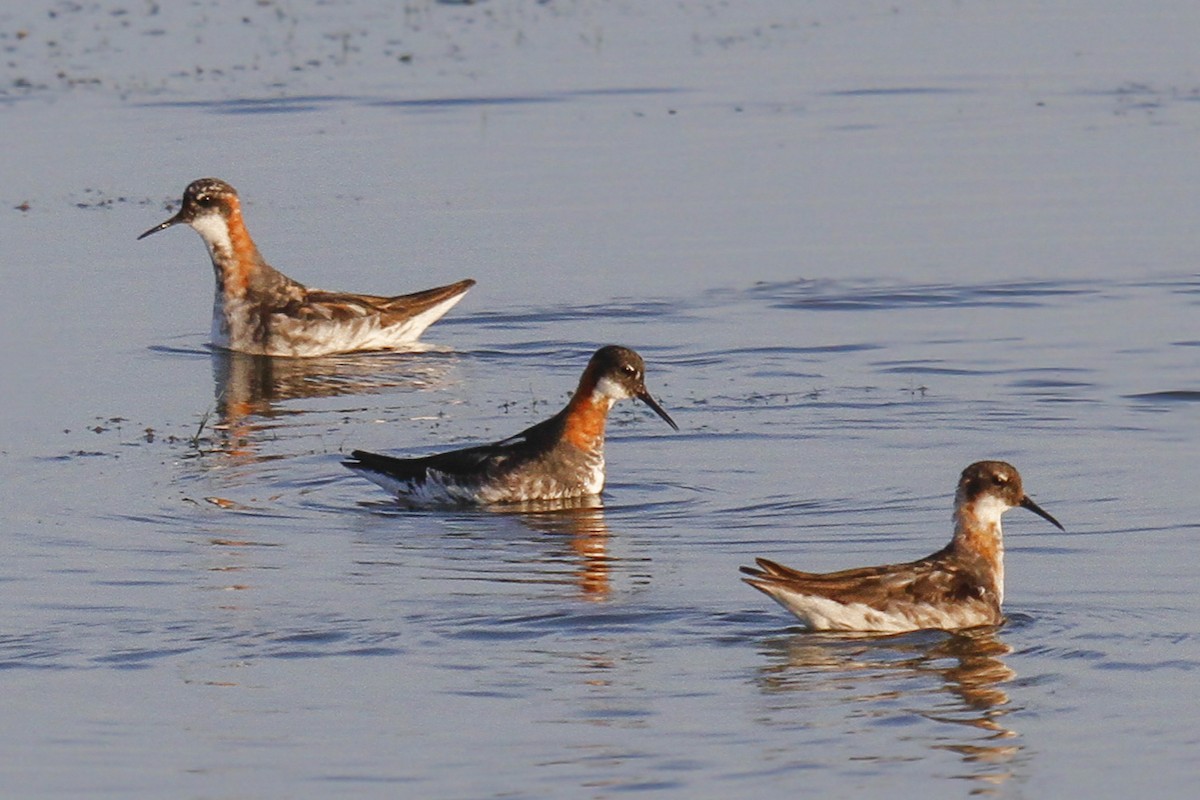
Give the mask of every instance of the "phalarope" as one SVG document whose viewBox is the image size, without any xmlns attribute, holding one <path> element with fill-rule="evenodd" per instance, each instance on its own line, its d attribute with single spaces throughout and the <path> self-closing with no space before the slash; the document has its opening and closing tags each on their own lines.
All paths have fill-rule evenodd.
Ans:
<svg viewBox="0 0 1200 800">
<path fill-rule="evenodd" d="M 475 281 L 470 279 L 417 293 L 390 297 L 330 292 L 307 288 L 266 264 L 244 224 L 238 194 L 232 186 L 213 177 L 193 181 L 185 190 L 180 210 L 174 216 L 139 235 L 138 240 L 183 222 L 193 228 L 207 245 L 217 279 L 212 324 L 212 344 L 225 349 L 261 355 L 307 357 L 357 351 L 393 349 L 414 342 L 424 330 L 458 302 Z"/>
<path fill-rule="evenodd" d="M 1019 473 L 1012 465 L 999 461 L 981 461 L 968 466 L 961 475 L 955 496 L 954 535 L 948 546 L 925 558 L 913 562 L 824 573 L 801 572 L 762 558 L 756 559 L 758 567 L 742 567 L 745 582 L 768 595 L 799 618 L 809 629 L 896 632 L 924 629 L 956 629 L 1001 624 L 1004 578 L 1001 515 L 1017 505 L 1032 511 L 1062 530 L 1062 525 L 1025 495 Z"/>
<path fill-rule="evenodd" d="M 612 345 L 599 349 L 590 360 L 571 399 L 562 411 L 514 436 L 498 442 L 417 458 L 398 458 L 357 450 L 342 464 L 394 494 L 403 503 L 414 506 L 485 505 L 545 500 L 563 500 L 600 494 L 605 482 L 604 438 L 607 414 L 616 402 L 629 398 L 640 399 L 677 431 L 679 427 L 645 388 L 643 358 L 629 348 Z"/>
</svg>

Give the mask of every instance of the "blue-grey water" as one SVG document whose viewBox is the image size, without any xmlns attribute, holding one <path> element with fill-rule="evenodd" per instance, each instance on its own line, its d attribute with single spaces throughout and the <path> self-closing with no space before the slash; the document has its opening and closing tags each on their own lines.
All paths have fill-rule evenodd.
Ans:
<svg viewBox="0 0 1200 800">
<path fill-rule="evenodd" d="M 1127 2 L 974 4 L 479 2 L 232 3 L 32 4 L 0 12 L 0 111 L 7 148 L 0 165 L 3 412 L 0 416 L 0 694 L 0 793 L 7 797 L 493 797 L 1004 796 L 1191 797 L 1199 773 L 1200 327 L 1197 8 Z M 804 633 L 783 610 L 739 581 L 737 567 L 762 554 L 813 571 L 918 558 L 945 544 L 957 472 L 977 458 L 1009 459 L 1065 533 L 1018 509 L 1006 517 L 1008 624 L 993 632 L 866 637 Z M 188 181 L 208 174 L 233 182 L 264 256 L 293 277 L 324 288 L 403 293 L 473 276 L 480 284 L 412 352 L 291 361 L 213 354 L 206 345 L 213 276 L 200 240 L 184 228 L 138 243 L 135 235 L 168 216 Z M 561 510 L 409 512 L 338 464 L 353 447 L 414 454 L 507 436 L 559 409 L 595 347 L 612 341 L 643 353 L 650 388 L 681 426 L 677 434 L 641 405 L 619 405 L 609 426 L 609 484 L 600 506 Z"/>
</svg>

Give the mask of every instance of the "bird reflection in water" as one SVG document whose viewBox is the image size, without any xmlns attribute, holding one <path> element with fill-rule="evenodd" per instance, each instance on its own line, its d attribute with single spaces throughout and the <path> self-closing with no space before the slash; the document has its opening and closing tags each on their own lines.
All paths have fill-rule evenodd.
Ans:
<svg viewBox="0 0 1200 800">
<path fill-rule="evenodd" d="M 399 391 L 419 391 L 443 385 L 454 361 L 441 354 L 428 355 L 424 352 L 375 354 L 356 354 L 305 359 L 269 357 L 215 349 L 212 356 L 216 403 L 216 420 L 209 426 L 215 434 L 209 446 L 239 461 L 257 461 L 258 446 L 279 423 L 280 418 L 304 413 L 303 408 L 287 408 L 289 401 Z"/>
<path fill-rule="evenodd" d="M 524 525 L 534 532 L 549 534 L 569 547 L 568 556 L 572 563 L 572 579 L 583 599 L 591 601 L 604 601 L 612 592 L 611 579 L 612 560 L 607 552 L 609 533 L 600 498 L 591 496 L 569 500 L 527 502 L 503 507 L 504 512 L 514 512 Z"/>
<path fill-rule="evenodd" d="M 1021 748 L 1017 733 L 1003 723 L 1011 711 L 1009 694 L 1003 687 L 1017 676 L 1003 660 L 1013 650 L 998 637 L 996 628 L 986 627 L 956 632 L 924 631 L 887 637 L 850 633 L 804 633 L 766 641 L 763 651 L 773 662 L 759 670 L 759 688 L 774 696 L 806 692 L 851 692 L 846 703 L 874 718 L 902 705 L 905 714 L 914 714 L 932 722 L 970 729 L 931 736 L 929 749 L 956 752 L 972 770 L 967 777 L 993 788 L 1011 779 Z M 927 677 L 937 677 L 937 685 L 931 690 Z"/>
</svg>

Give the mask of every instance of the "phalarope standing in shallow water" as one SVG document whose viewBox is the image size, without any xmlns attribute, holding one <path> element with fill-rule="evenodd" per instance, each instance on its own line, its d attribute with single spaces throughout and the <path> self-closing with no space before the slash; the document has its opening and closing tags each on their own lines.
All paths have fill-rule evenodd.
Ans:
<svg viewBox="0 0 1200 800">
<path fill-rule="evenodd" d="M 954 535 L 947 547 L 925 558 L 913 562 L 824 573 L 801 572 L 762 558 L 756 559 L 758 567 L 742 567 L 745 582 L 768 595 L 799 618 L 809 629 L 897 632 L 925 629 L 956 629 L 1001 624 L 1004 578 L 1001 515 L 1017 505 L 1037 514 L 1062 530 L 1062 525 L 1025 495 L 1019 473 L 1012 465 L 999 461 L 981 461 L 968 466 L 962 473 L 955 496 Z"/>
<path fill-rule="evenodd" d="M 265 262 L 244 225 L 238 193 L 231 185 L 212 177 L 193 181 L 185 191 L 179 213 L 138 236 L 138 240 L 182 222 L 201 235 L 209 251 L 216 277 L 212 327 L 213 344 L 225 349 L 261 355 L 306 357 L 358 351 L 391 349 L 413 343 L 423 331 L 458 302 L 475 281 L 470 279 L 413 294 L 388 297 L 331 292 L 311 289 L 283 275 Z"/>
<path fill-rule="evenodd" d="M 678 426 L 645 388 L 643 359 L 631 349 L 612 345 L 599 349 L 590 360 L 571 399 L 562 411 L 514 436 L 498 442 L 423 457 L 398 458 L 357 450 L 342 464 L 394 494 L 403 503 L 414 506 L 483 505 L 580 498 L 601 493 L 605 482 L 604 438 L 607 414 L 615 403 L 626 398 L 639 398 L 677 431 Z"/>
</svg>

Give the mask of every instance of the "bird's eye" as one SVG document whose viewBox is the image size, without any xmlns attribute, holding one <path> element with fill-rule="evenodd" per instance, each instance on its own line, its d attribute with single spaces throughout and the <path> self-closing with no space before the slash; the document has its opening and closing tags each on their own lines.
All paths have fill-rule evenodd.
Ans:
<svg viewBox="0 0 1200 800">
<path fill-rule="evenodd" d="M 637 376 L 637 370 L 633 366 L 626 364 L 621 367 L 622 372 L 630 376 Z"/>
</svg>

